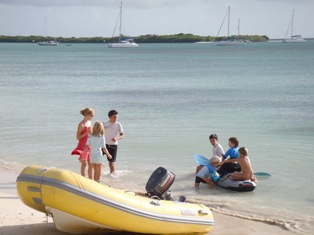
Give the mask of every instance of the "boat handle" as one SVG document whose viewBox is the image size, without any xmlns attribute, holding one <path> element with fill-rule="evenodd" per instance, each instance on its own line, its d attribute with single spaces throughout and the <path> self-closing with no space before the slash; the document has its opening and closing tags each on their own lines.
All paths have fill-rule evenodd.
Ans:
<svg viewBox="0 0 314 235">
<path fill-rule="evenodd" d="M 199 214 L 208 215 L 208 214 L 207 210 L 202 209 L 198 211 Z"/>
<path fill-rule="evenodd" d="M 156 206 L 160 206 L 160 201 L 156 199 L 155 199 L 150 202 L 151 204 Z"/>
<path fill-rule="evenodd" d="M 37 174 L 39 175 L 44 171 L 45 172 L 49 169 L 45 168 L 40 168 L 39 170 L 38 168 Z"/>
</svg>

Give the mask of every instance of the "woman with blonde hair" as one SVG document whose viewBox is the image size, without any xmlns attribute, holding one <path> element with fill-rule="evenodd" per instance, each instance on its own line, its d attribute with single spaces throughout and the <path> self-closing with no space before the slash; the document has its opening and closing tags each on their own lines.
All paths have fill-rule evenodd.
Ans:
<svg viewBox="0 0 314 235">
<path fill-rule="evenodd" d="M 94 115 L 94 110 L 90 108 L 85 108 L 80 111 L 80 112 L 84 117 L 82 121 L 78 124 L 76 137 L 79 142 L 78 143 L 77 147 L 72 151 L 71 155 L 80 155 L 79 160 L 81 163 L 81 175 L 84 176 L 86 175 L 85 170 L 86 172 L 86 166 L 88 166 L 88 176 L 91 180 L 92 176 L 92 169 L 90 163 L 90 159 L 89 152 L 88 150 L 84 156 L 83 157 L 84 147 L 86 144 L 88 137 L 88 135 L 92 133 L 91 122 L 92 119 Z"/>
<path fill-rule="evenodd" d="M 105 138 L 104 136 L 105 132 L 104 127 L 102 122 L 98 121 L 96 121 L 93 127 L 92 134 L 88 136 L 87 142 L 84 148 L 84 151 L 83 156 L 85 156 L 89 150 L 90 156 L 90 162 L 92 166 L 93 171 L 94 171 L 93 175 L 93 179 L 98 182 L 100 182 L 101 172 L 101 168 L 104 161 L 103 156 L 103 152 L 104 152 L 110 160 L 112 157 L 109 153 L 106 147 Z"/>
</svg>

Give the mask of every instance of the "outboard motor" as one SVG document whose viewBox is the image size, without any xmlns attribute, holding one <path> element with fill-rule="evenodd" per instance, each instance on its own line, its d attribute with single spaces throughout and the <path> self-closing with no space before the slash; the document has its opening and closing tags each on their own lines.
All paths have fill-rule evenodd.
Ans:
<svg viewBox="0 0 314 235">
<path fill-rule="evenodd" d="M 158 167 L 152 174 L 149 179 L 146 185 L 146 190 L 149 196 L 152 197 L 156 196 L 161 199 L 170 200 L 171 198 L 170 192 L 166 191 L 170 188 L 173 183 L 175 179 L 175 175 L 173 173 L 162 167 Z"/>
</svg>

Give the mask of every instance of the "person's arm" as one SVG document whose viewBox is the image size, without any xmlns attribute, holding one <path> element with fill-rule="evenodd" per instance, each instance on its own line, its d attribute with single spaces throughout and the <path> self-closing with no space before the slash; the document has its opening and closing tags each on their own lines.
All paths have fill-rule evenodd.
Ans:
<svg viewBox="0 0 314 235">
<path fill-rule="evenodd" d="M 117 131 L 119 134 L 118 138 L 117 136 L 111 140 L 115 142 L 123 139 L 124 137 L 124 133 L 123 128 L 120 122 L 119 124 L 118 131 Z"/>
<path fill-rule="evenodd" d="M 223 160 L 220 165 L 221 166 L 226 163 L 237 162 L 239 161 L 239 158 L 234 158 L 236 159 L 231 159 Z"/>
<path fill-rule="evenodd" d="M 77 133 L 77 140 L 79 140 L 92 133 L 91 127 L 88 128 L 88 131 L 82 134 L 81 133 L 83 130 L 85 126 L 80 123 L 78 126 Z"/>
<path fill-rule="evenodd" d="M 124 138 L 124 133 L 122 131 L 119 136 L 118 138 L 117 136 L 117 140 L 120 140 Z"/>
<path fill-rule="evenodd" d="M 81 124 L 80 122 L 77 128 L 77 137 L 76 135 L 77 140 L 80 140 L 83 136 L 84 138 L 85 133 L 81 135 L 81 133 L 84 127 L 81 125 Z"/>
<path fill-rule="evenodd" d="M 226 159 L 230 154 L 231 150 L 230 149 L 224 154 L 222 154 L 222 160 Z"/>
<path fill-rule="evenodd" d="M 224 151 L 222 147 L 220 146 L 217 151 L 217 155 L 221 158 L 225 157 L 224 156 Z"/>
<path fill-rule="evenodd" d="M 110 139 L 114 142 L 118 141 L 124 138 L 124 134 L 122 131 L 118 137 L 111 138 L 113 139 Z"/>
<path fill-rule="evenodd" d="M 105 154 L 106 154 L 109 159 L 112 159 L 112 157 L 106 147 L 103 147 L 102 149 Z"/>
<path fill-rule="evenodd" d="M 202 178 L 209 186 L 211 188 L 215 187 L 214 186 L 214 184 L 212 180 L 208 178 Z"/>
</svg>

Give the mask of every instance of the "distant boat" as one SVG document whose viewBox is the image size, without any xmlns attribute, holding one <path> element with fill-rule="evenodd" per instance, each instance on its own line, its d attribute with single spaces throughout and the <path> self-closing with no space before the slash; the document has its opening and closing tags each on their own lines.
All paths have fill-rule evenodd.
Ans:
<svg viewBox="0 0 314 235">
<path fill-rule="evenodd" d="M 198 41 L 194 43 L 201 44 L 211 44 L 215 42 L 212 41 Z"/>
<path fill-rule="evenodd" d="M 294 18 L 294 10 L 293 8 L 292 17 L 289 24 L 285 38 L 285 39 L 282 40 L 283 43 L 296 43 L 305 42 L 307 41 L 303 39 L 301 35 L 293 35 Z M 287 38 L 287 36 L 289 32 L 290 29 L 290 38 Z"/>
<path fill-rule="evenodd" d="M 230 7 L 229 5 L 227 12 L 225 16 L 218 32 L 217 36 L 217 38 L 219 34 L 226 17 L 228 14 L 228 40 L 224 41 L 217 41 L 216 44 L 218 46 L 244 46 L 246 43 L 246 41 L 240 40 L 232 40 L 230 37 L 230 33 L 229 35 L 230 29 Z M 239 31 L 240 27 L 239 24 L 240 20 L 238 20 L 238 38 L 239 36 Z"/>
<path fill-rule="evenodd" d="M 46 41 L 39 42 L 38 45 L 43 46 L 57 46 L 58 44 L 58 42 L 53 40 L 48 40 L 47 34 L 46 31 L 46 16 L 45 18 L 45 33 Z"/>
<path fill-rule="evenodd" d="M 139 45 L 138 44 L 134 42 L 133 38 L 123 38 L 121 31 L 122 31 L 122 3 L 121 1 L 120 8 L 120 12 L 118 17 L 119 21 L 119 41 L 116 43 L 108 43 L 108 48 L 132 48 L 139 47 Z M 116 30 L 116 27 L 115 28 Z M 115 30 L 114 31 L 115 33 Z"/>
<path fill-rule="evenodd" d="M 58 44 L 58 42 L 53 40 L 48 41 L 47 39 L 47 41 L 43 41 L 38 43 L 38 45 L 43 46 L 57 46 Z"/>
</svg>

